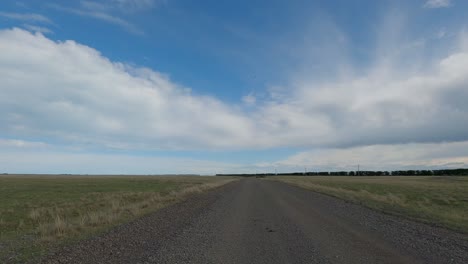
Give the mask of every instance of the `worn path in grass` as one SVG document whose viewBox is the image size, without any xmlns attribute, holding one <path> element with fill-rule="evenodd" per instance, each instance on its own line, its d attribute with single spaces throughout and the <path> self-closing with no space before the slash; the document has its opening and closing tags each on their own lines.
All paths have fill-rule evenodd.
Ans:
<svg viewBox="0 0 468 264">
<path fill-rule="evenodd" d="M 328 196 L 278 182 L 258 179 L 247 179 L 231 183 L 214 191 L 198 195 L 187 201 L 166 208 L 133 222 L 116 228 L 105 234 L 65 249 L 49 256 L 43 263 L 468 263 L 468 239 L 466 235 L 384 214 Z"/>
</svg>

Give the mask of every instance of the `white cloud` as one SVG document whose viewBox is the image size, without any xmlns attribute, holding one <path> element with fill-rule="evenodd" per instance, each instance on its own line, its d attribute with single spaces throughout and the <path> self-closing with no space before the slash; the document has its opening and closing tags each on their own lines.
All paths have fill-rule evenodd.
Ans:
<svg viewBox="0 0 468 264">
<path fill-rule="evenodd" d="M 256 97 L 252 94 L 248 94 L 248 95 L 242 97 L 242 101 L 247 105 L 255 105 L 256 101 Z"/>
<path fill-rule="evenodd" d="M 135 68 L 119 63 L 114 63 L 103 57 L 95 50 L 72 41 L 54 42 L 39 34 L 34 34 L 18 29 L 0 31 L 0 78 L 2 82 L 0 89 L 0 131 L 12 135 L 60 139 L 71 144 L 85 144 L 116 148 L 136 148 L 167 149 L 230 147 L 244 145 L 251 137 L 250 120 L 244 117 L 236 110 L 209 96 L 193 96 L 185 89 L 171 82 L 166 76 L 145 68 Z"/>
<path fill-rule="evenodd" d="M 452 5 L 451 0 L 429 0 L 425 3 L 424 7 L 431 8 L 441 8 L 448 7 Z"/>
<path fill-rule="evenodd" d="M 210 96 L 193 96 L 188 89 L 175 84 L 165 75 L 149 69 L 132 67 L 108 60 L 93 49 L 73 41 L 55 42 L 39 34 L 34 34 L 18 29 L 0 31 L 0 78 L 2 82 L 0 89 L 0 131 L 16 137 L 57 138 L 66 144 L 131 149 L 250 149 L 285 147 L 344 147 L 366 145 L 420 142 L 464 141 L 468 140 L 468 96 L 468 51 L 466 35 L 460 34 L 460 44 L 458 48 L 431 60 L 432 64 L 418 61 L 411 54 L 425 47 L 402 44 L 385 52 L 366 70 L 319 82 L 304 76 L 295 76 L 289 87 L 268 100 L 256 101 L 254 107 L 247 110 L 238 105 L 230 105 Z M 424 67 L 405 66 L 406 59 Z"/>
<path fill-rule="evenodd" d="M 52 23 L 52 21 L 48 18 L 44 16 L 39 14 L 29 13 L 20 13 L 4 12 L 0 11 L 0 17 L 4 17 L 9 19 L 25 21 L 37 22 L 46 23 Z"/>
<path fill-rule="evenodd" d="M 418 168 L 419 169 L 430 169 L 453 168 L 468 167 L 468 141 L 463 142 L 449 143 L 411 144 L 379 145 L 364 146 L 341 149 L 337 148 L 329 149 L 319 149 L 299 153 L 278 162 L 261 164 L 261 165 L 296 169 L 306 167 L 312 171 L 325 171 L 356 170 L 359 164 L 362 170 L 392 170 Z"/>
<path fill-rule="evenodd" d="M 367 64 L 360 62 L 358 66 L 351 64 L 345 56 L 336 58 L 336 54 L 347 47 L 338 48 L 338 51 L 324 49 L 316 58 L 308 59 L 309 63 L 304 68 L 312 70 L 316 61 L 331 61 L 338 69 L 342 65 L 342 70 L 335 74 L 322 74 L 313 70 L 293 75 L 286 93 L 261 106 L 256 114 L 256 122 L 265 133 L 261 139 L 276 139 L 276 144 L 283 142 L 291 146 L 334 147 L 345 147 L 361 145 L 453 141 L 468 140 L 468 126 L 460 125 L 468 123 L 468 106 L 462 102 L 468 99 L 468 54 L 467 35 L 462 32 L 455 38 L 457 43 L 448 43 L 448 38 L 444 38 L 445 46 L 442 53 L 433 53 L 430 48 L 426 48 L 427 42 L 433 40 L 432 36 L 422 40 L 405 39 L 400 36 L 405 34 L 405 19 L 392 16 L 384 27 L 393 30 L 381 30 L 382 34 L 377 36 L 375 52 Z M 300 54 L 310 54 L 305 46 Z M 322 75 L 320 80 L 316 75 Z"/>
</svg>

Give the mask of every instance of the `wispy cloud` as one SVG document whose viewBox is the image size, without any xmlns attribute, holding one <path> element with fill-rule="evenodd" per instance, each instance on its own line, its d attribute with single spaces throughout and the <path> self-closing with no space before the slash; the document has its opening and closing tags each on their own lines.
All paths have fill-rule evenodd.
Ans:
<svg viewBox="0 0 468 264">
<path fill-rule="evenodd" d="M 50 29 L 46 27 L 36 26 L 37 25 L 24 24 L 23 27 L 28 30 L 34 32 L 39 32 L 43 34 L 50 34 L 54 32 Z"/>
<path fill-rule="evenodd" d="M 444 8 L 448 7 L 452 5 L 451 0 L 429 0 L 425 3 L 424 7 L 429 8 Z"/>
<path fill-rule="evenodd" d="M 18 149 L 31 148 L 35 148 L 35 149 L 47 147 L 48 145 L 47 143 L 34 141 L 29 141 L 17 139 L 4 139 L 0 138 L 0 147 L 4 148 L 14 148 Z"/>
<path fill-rule="evenodd" d="M 36 22 L 47 23 L 51 24 L 52 22 L 50 19 L 45 16 L 39 14 L 31 13 L 22 13 L 4 12 L 0 11 L 0 17 L 2 17 L 15 20 L 27 21 Z"/>
<path fill-rule="evenodd" d="M 256 101 L 256 97 L 252 94 L 248 94 L 248 95 L 242 97 L 242 101 L 247 105 L 255 105 Z"/>
<path fill-rule="evenodd" d="M 124 13 L 130 13 L 143 11 L 148 10 L 160 4 L 165 3 L 165 0 L 108 0 L 99 2 L 95 1 L 84 0 L 80 2 L 82 6 L 88 9 L 98 11 L 113 11 L 117 10 Z"/>
<path fill-rule="evenodd" d="M 16 6 L 23 8 L 27 8 L 29 6 L 23 2 L 19 1 L 17 1 L 15 2 Z"/>
<path fill-rule="evenodd" d="M 145 32 L 135 25 L 120 17 L 112 14 L 104 5 L 97 3 L 87 1 L 83 1 L 80 8 L 71 8 L 58 5 L 54 4 L 48 5 L 57 10 L 66 12 L 85 17 L 88 17 L 96 19 L 112 24 L 116 25 L 133 34 L 139 35 L 143 35 Z"/>
<path fill-rule="evenodd" d="M 139 10 L 150 8 L 154 7 L 157 4 L 165 2 L 166 1 L 156 0 L 111 0 L 112 3 L 115 3 L 122 8 L 128 9 Z"/>
<path fill-rule="evenodd" d="M 78 15 L 90 17 L 101 20 L 105 22 L 120 26 L 121 27 L 127 31 L 134 34 L 141 35 L 145 32 L 133 24 L 119 17 L 115 16 L 103 12 L 87 11 L 74 9 L 68 9 L 73 13 L 74 13 Z"/>
</svg>

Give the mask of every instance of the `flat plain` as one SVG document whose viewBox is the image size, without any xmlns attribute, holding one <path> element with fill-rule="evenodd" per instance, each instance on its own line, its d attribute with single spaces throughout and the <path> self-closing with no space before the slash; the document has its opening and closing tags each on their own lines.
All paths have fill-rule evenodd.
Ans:
<svg viewBox="0 0 468 264">
<path fill-rule="evenodd" d="M 49 255 L 41 263 L 159 263 L 198 263 L 202 264 L 233 263 L 256 263 L 275 264 L 294 263 L 393 264 L 398 263 L 419 264 L 439 264 L 443 263 L 466 264 L 468 259 L 468 237 L 461 233 L 438 227 L 379 212 L 347 201 L 280 182 L 253 178 L 247 178 L 227 184 L 212 191 L 198 194 L 182 202 L 164 208 L 133 222 L 119 226 L 103 234 L 70 246 Z"/>
<path fill-rule="evenodd" d="M 114 176 L 110 175 L 96 176 L 74 175 L 1 175 L 0 180 L 0 263 L 15 262 L 21 263 L 41 255 L 48 251 L 53 247 L 75 241 L 106 230 L 114 226 L 134 219 L 168 205 L 182 200 L 193 194 L 217 187 L 232 180 L 228 177 L 172 176 Z"/>
<path fill-rule="evenodd" d="M 206 177 L 118 176 L 86 176 L 17 175 L 0 177 L 0 263 L 265 263 L 468 263 L 468 238 L 466 225 L 468 177 L 321 177 L 317 176 L 303 177 L 281 176 L 261 178 Z"/>
</svg>

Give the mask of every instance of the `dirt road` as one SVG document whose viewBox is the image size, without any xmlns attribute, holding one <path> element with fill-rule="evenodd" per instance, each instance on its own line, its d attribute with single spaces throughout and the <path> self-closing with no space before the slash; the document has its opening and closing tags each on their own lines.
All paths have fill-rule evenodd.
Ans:
<svg viewBox="0 0 468 264">
<path fill-rule="evenodd" d="M 146 217 L 114 229 L 107 233 L 59 251 L 45 259 L 43 263 L 361 263 L 468 263 L 468 236 L 443 229 L 383 214 L 334 198 L 277 182 L 261 179 L 245 179 L 228 185 L 211 192 L 196 196 L 188 201 L 166 208 Z"/>
</svg>

